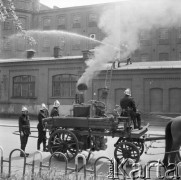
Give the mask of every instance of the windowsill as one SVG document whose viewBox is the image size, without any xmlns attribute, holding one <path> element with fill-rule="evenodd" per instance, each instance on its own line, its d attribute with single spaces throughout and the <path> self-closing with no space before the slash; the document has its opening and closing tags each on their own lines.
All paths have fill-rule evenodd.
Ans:
<svg viewBox="0 0 181 180">
<path fill-rule="evenodd" d="M 37 97 L 11 97 L 11 99 L 37 99 Z"/>
<path fill-rule="evenodd" d="M 50 99 L 75 99 L 75 97 L 61 97 L 57 96 L 59 97 L 50 97 Z"/>
</svg>

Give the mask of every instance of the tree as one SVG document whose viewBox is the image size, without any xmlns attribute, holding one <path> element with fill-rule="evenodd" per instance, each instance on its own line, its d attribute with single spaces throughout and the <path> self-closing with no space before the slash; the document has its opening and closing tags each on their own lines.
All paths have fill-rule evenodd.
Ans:
<svg viewBox="0 0 181 180">
<path fill-rule="evenodd" d="M 12 20 L 16 28 L 23 38 L 28 40 L 28 43 L 32 45 L 37 43 L 36 42 L 35 39 L 27 34 L 25 30 L 23 30 L 22 25 L 22 24 L 19 19 L 17 15 L 16 16 L 15 7 L 13 1 L 14 0 L 0 0 L 0 21 L 4 22 L 7 18 Z"/>
</svg>

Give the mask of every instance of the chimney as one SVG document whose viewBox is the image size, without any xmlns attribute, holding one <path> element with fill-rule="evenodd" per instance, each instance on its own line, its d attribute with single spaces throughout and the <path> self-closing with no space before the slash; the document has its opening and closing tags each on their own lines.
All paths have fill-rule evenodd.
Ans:
<svg viewBox="0 0 181 180">
<path fill-rule="evenodd" d="M 61 48 L 59 46 L 55 46 L 54 49 L 54 58 L 57 58 L 61 56 L 60 53 Z"/>
<path fill-rule="evenodd" d="M 93 49 L 91 50 L 84 50 L 82 51 L 83 55 L 83 59 L 87 60 L 85 59 L 91 59 L 94 55 L 94 50 Z"/>
<path fill-rule="evenodd" d="M 36 51 L 32 49 L 28 49 L 30 50 L 26 50 L 27 54 L 27 59 L 31 59 L 34 55 Z"/>
</svg>

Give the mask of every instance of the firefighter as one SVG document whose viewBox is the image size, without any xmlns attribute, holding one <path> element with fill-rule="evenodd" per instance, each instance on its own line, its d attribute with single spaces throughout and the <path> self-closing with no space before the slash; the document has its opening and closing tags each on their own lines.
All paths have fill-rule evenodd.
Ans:
<svg viewBox="0 0 181 180">
<path fill-rule="evenodd" d="M 56 100 L 53 105 L 53 108 L 52 108 L 50 116 L 52 117 L 59 116 L 59 109 L 58 109 L 60 105 L 60 102 L 57 100 Z"/>
<path fill-rule="evenodd" d="M 44 127 L 42 122 L 43 118 L 45 118 L 49 116 L 48 111 L 48 110 L 45 104 L 43 103 L 41 106 L 40 110 L 38 114 L 38 126 L 37 124 L 38 133 L 37 148 L 37 150 L 40 150 L 40 146 L 42 142 L 43 144 L 43 151 L 47 152 L 45 151 L 47 151 L 46 144 L 46 129 Z"/>
<path fill-rule="evenodd" d="M 130 116 L 133 121 L 134 126 L 135 130 L 136 128 L 141 129 L 142 129 L 141 124 L 141 117 L 139 112 L 137 111 L 134 99 L 131 96 L 131 91 L 129 88 L 124 91 L 125 96 L 121 99 L 120 103 L 121 109 L 122 107 L 122 111 L 121 115 L 124 116 Z"/>
<path fill-rule="evenodd" d="M 30 125 L 28 113 L 28 109 L 26 107 L 22 107 L 22 113 L 20 117 L 19 118 L 19 128 L 20 136 L 21 150 L 25 151 L 25 150 L 28 140 L 29 135 L 31 134 L 30 129 Z M 20 156 L 20 157 L 24 157 L 23 153 L 21 151 Z M 26 157 L 27 157 L 30 155 L 27 153 L 25 153 Z"/>
</svg>

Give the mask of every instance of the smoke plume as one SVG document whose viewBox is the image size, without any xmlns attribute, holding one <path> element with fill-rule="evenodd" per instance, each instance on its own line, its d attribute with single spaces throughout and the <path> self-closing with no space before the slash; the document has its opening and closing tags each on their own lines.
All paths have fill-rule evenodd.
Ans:
<svg viewBox="0 0 181 180">
<path fill-rule="evenodd" d="M 87 64 L 87 68 L 82 76 L 77 83 L 85 83 L 88 85 L 89 81 L 103 69 L 107 63 L 114 60 L 117 55 L 121 59 L 125 59 L 129 55 L 139 48 L 139 34 L 141 30 L 150 30 L 153 28 L 168 28 L 176 26 L 178 27 L 181 19 L 181 13 L 180 9 L 181 5 L 181 0 L 133 0 L 131 1 L 123 1 L 118 4 L 110 5 L 110 7 L 105 8 L 100 18 L 99 27 L 106 35 L 100 46 L 96 47 L 95 52 L 95 56 L 93 59 L 89 59 L 86 63 Z M 120 52 L 117 50 L 120 49 Z"/>
</svg>

